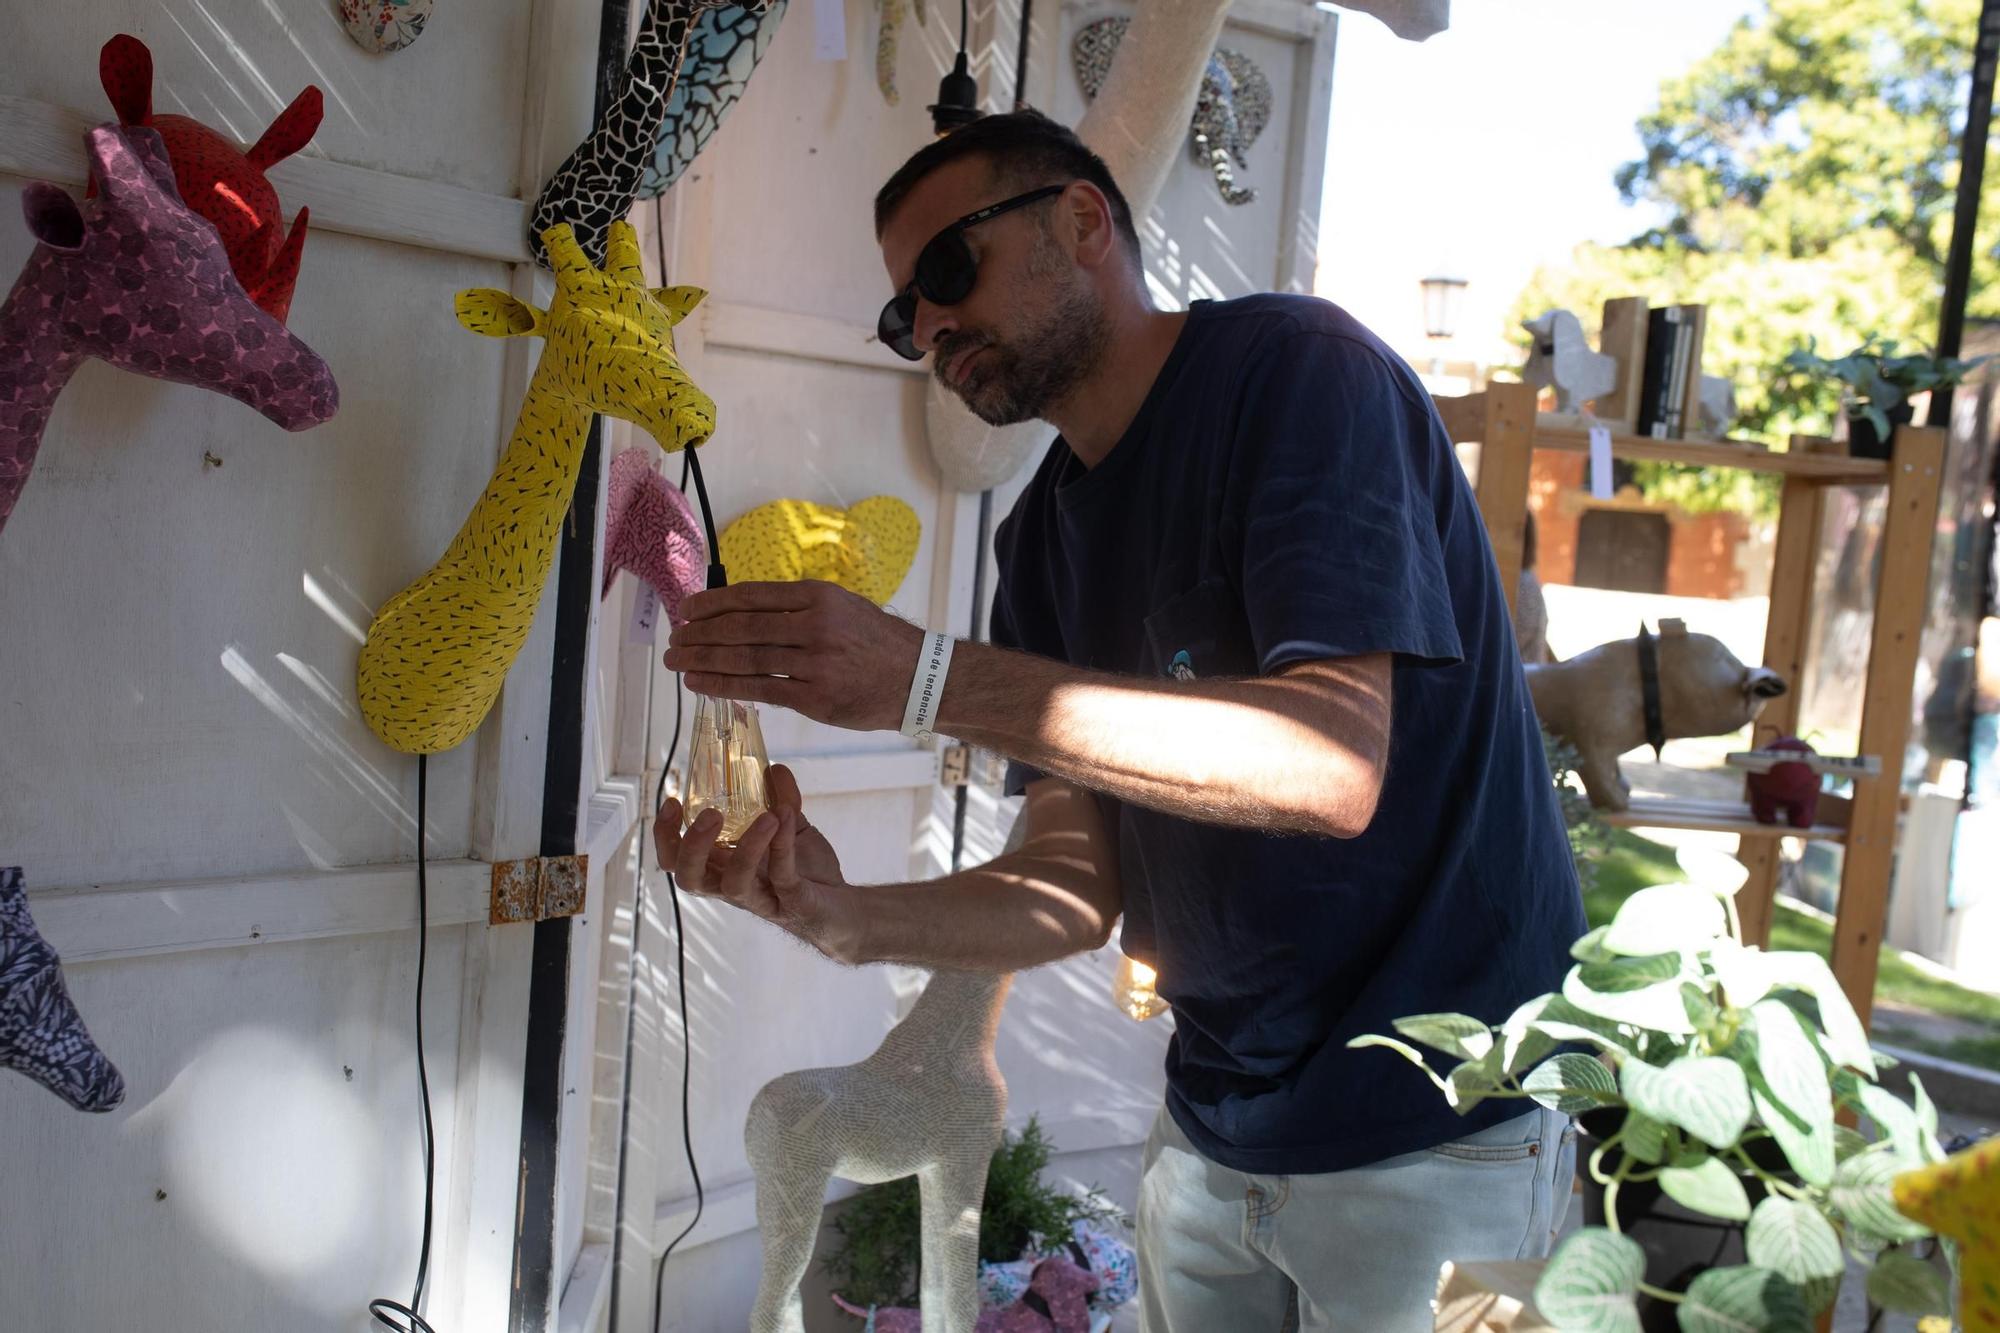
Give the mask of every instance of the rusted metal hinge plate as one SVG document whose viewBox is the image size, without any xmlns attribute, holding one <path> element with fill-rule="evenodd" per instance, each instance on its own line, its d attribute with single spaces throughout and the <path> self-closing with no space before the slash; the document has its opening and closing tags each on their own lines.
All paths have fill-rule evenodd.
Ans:
<svg viewBox="0 0 2000 1333">
<path fill-rule="evenodd" d="M 493 863 L 489 923 L 494 925 L 554 919 L 578 914 L 584 906 L 588 868 L 588 855 L 547 858 L 531 858 Z"/>
</svg>

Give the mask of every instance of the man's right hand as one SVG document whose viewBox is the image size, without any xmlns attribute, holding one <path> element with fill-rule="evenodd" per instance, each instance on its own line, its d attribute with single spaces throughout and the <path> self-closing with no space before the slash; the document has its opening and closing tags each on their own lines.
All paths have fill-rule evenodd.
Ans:
<svg viewBox="0 0 2000 1333">
<path fill-rule="evenodd" d="M 668 800 L 661 808 L 653 827 L 660 864 L 674 873 L 679 887 L 695 894 L 718 898 L 780 926 L 836 961 L 853 962 L 858 933 L 852 887 L 845 882 L 834 847 L 803 813 L 802 797 L 793 773 L 780 764 L 767 770 L 768 810 L 750 825 L 733 849 L 716 844 L 722 821 L 714 810 L 705 811 L 683 832 L 683 808 L 677 800 Z"/>
</svg>

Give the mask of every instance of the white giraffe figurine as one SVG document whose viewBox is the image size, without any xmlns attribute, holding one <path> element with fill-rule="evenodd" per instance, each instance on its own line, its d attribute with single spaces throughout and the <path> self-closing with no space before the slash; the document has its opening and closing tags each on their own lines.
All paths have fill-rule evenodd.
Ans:
<svg viewBox="0 0 2000 1333">
<path fill-rule="evenodd" d="M 994 1041 L 1012 975 L 936 970 L 908 1015 L 891 1029 L 877 1051 L 856 1065 L 789 1072 L 764 1085 L 751 1104 L 744 1135 L 755 1178 L 757 1219 L 763 1242 L 763 1271 L 750 1322 L 751 1333 L 804 1333 L 803 1312 L 798 1286 L 810 1260 L 828 1182 L 834 1176 L 869 1185 L 917 1175 L 921 1198 L 921 1311 L 925 1333 L 972 1333 L 978 1317 L 978 1236 L 985 1183 L 992 1155 L 1001 1141 L 1007 1090 L 994 1057 Z"/>
</svg>

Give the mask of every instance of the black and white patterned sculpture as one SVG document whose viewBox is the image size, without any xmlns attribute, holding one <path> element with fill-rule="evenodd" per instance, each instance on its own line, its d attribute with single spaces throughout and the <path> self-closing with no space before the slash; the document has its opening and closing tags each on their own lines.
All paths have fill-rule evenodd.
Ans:
<svg viewBox="0 0 2000 1333">
<path fill-rule="evenodd" d="M 530 245 L 538 263 L 550 267 L 540 237 L 549 228 L 566 222 L 593 265 L 603 266 L 609 226 L 629 213 L 648 162 L 652 161 L 663 118 L 673 93 L 695 23 L 703 11 L 725 7 L 719 0 L 650 0 L 629 56 L 619 94 L 611 100 L 587 136 L 554 173 L 535 201 L 529 227 Z M 767 7 L 763 0 L 737 7 L 756 13 Z"/>
<path fill-rule="evenodd" d="M 638 199 L 656 198 L 674 185 L 719 128 L 721 121 L 746 91 L 748 82 L 768 48 L 787 9 L 789 0 L 772 0 L 767 8 L 760 9 L 734 4 L 700 14 L 687 45 L 685 58 L 661 119 L 651 160 L 645 166 L 637 192 Z"/>
<path fill-rule="evenodd" d="M 29 912 L 21 867 L 0 867 L 0 1066 L 14 1069 L 38 1082 L 78 1110 L 102 1113 L 120 1105 L 126 1092 L 122 1076 L 94 1042 L 67 993 L 57 953 L 41 936 Z"/>
<path fill-rule="evenodd" d="M 1011 978 L 1009 974 L 937 971 L 906 1017 L 892 1028 L 876 1051 L 857 1065 L 796 1071 L 771 1080 L 754 1098 L 744 1130 L 748 1157 L 755 1175 L 757 1218 L 764 1248 L 762 1275 L 750 1322 L 751 1333 L 804 1333 L 803 1310 L 798 1292 L 821 1221 L 826 1186 L 834 1176 L 869 1185 L 916 1175 L 921 1199 L 921 1311 L 925 1333 L 973 1333 L 978 1316 L 978 1237 L 987 1172 L 1002 1135 L 1007 1091 L 993 1054 L 998 1024 Z"/>
<path fill-rule="evenodd" d="M 1189 147 L 1196 161 L 1208 167 L 1225 201 L 1236 206 L 1254 202 L 1256 191 L 1235 185 L 1234 168 L 1248 168 L 1248 150 L 1270 121 L 1272 89 L 1263 71 L 1243 53 L 1217 47 L 1207 60 L 1188 131 Z M 1087 98 L 1095 99 L 1106 81 L 1130 20 L 1117 16 L 1086 24 L 1078 33 L 1071 48 L 1075 71 Z"/>
</svg>

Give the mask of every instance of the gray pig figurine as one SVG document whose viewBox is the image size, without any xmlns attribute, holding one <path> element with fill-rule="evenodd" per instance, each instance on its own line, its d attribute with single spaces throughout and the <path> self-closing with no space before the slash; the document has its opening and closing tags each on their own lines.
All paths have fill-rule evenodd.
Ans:
<svg viewBox="0 0 2000 1333">
<path fill-rule="evenodd" d="M 1630 807 L 1630 788 L 1620 773 L 1617 757 L 1647 742 L 1638 641 L 1636 637 L 1604 644 L 1565 661 L 1524 668 L 1539 720 L 1550 733 L 1568 741 L 1579 753 L 1578 771 L 1593 807 L 1620 812 Z M 1787 687 L 1780 675 L 1764 667 L 1746 667 L 1717 638 L 1688 632 L 1683 620 L 1663 619 L 1657 640 L 1663 730 L 1668 738 L 1730 734 L 1752 721 L 1766 701 L 1784 694 Z"/>
</svg>

